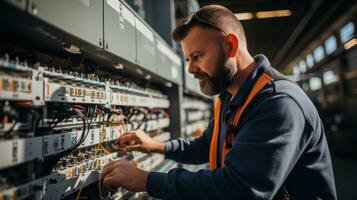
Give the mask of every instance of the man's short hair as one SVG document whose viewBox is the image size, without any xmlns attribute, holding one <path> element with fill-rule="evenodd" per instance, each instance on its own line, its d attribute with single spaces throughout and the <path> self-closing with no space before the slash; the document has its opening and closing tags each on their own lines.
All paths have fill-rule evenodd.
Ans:
<svg viewBox="0 0 357 200">
<path fill-rule="evenodd" d="M 207 28 L 220 30 L 226 33 L 233 33 L 237 34 L 240 40 L 245 47 L 246 45 L 246 39 L 243 27 L 242 25 L 235 15 L 228 9 L 222 6 L 216 5 L 209 5 L 201 8 L 195 13 L 188 16 L 188 18 L 175 28 L 172 34 L 173 39 L 178 42 L 184 39 L 189 31 L 195 26 L 201 26 Z"/>
</svg>

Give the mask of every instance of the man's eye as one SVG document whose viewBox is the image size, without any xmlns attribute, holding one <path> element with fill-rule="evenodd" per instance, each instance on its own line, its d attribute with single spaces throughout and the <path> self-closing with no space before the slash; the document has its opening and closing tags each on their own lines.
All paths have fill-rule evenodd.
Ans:
<svg viewBox="0 0 357 200">
<path fill-rule="evenodd" d="M 200 54 L 196 54 L 198 55 L 194 55 L 193 58 L 195 60 L 202 58 L 202 55 Z"/>
</svg>

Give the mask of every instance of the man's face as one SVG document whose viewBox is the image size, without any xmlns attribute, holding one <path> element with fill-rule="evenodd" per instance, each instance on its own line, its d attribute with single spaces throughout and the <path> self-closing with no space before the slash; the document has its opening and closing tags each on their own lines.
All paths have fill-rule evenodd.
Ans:
<svg viewBox="0 0 357 200">
<path fill-rule="evenodd" d="M 193 27 L 182 41 L 183 48 L 186 59 L 189 63 L 188 72 L 194 75 L 195 78 L 198 79 L 201 91 L 207 95 L 213 96 L 222 92 L 230 85 L 237 71 L 234 61 L 228 57 L 224 49 L 224 36 L 220 32 L 204 28 L 200 26 Z"/>
</svg>

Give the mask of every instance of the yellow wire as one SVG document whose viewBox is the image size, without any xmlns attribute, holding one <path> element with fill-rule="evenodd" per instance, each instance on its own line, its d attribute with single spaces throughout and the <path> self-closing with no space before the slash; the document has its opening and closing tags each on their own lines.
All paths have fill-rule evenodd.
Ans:
<svg viewBox="0 0 357 200">
<path fill-rule="evenodd" d="M 94 156 L 94 160 L 96 160 L 97 154 L 99 150 L 100 147 L 102 146 L 103 150 L 105 153 L 106 155 L 107 153 L 105 152 L 108 152 L 102 145 L 101 142 L 102 144 L 103 136 L 105 136 L 105 127 L 103 124 L 103 126 L 100 138 L 97 146 L 95 152 Z M 79 200 L 80 199 L 80 195 L 83 189 L 84 183 L 81 186 L 81 187 L 76 197 L 76 200 Z M 99 182 L 101 182 L 99 179 L 98 183 L 99 189 L 100 199 L 103 199 L 101 188 L 101 183 Z M 104 122 L 104 117 L 102 112 L 101 115 Z"/>
<path fill-rule="evenodd" d="M 81 187 L 78 193 L 77 192 L 76 200 L 79 200 L 80 199 L 80 195 L 83 189 L 84 183 L 81 185 Z"/>
</svg>

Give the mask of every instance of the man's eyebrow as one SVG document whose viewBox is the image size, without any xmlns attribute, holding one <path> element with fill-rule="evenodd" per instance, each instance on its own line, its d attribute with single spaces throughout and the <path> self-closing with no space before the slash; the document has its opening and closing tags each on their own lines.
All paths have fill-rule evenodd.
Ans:
<svg viewBox="0 0 357 200">
<path fill-rule="evenodd" d="M 189 56 L 184 59 L 187 61 L 189 61 L 189 57 L 190 58 L 195 54 L 199 53 L 203 53 L 203 51 L 202 50 L 198 50 L 196 51 L 195 51 L 190 54 L 189 55 Z"/>
</svg>

